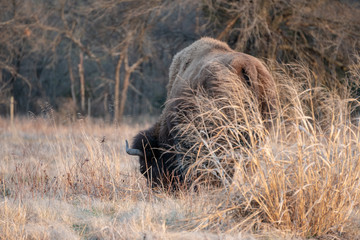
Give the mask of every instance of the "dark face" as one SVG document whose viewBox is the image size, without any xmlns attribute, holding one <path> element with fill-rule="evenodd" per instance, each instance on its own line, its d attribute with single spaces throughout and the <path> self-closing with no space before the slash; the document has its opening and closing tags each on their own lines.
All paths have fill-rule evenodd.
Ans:
<svg viewBox="0 0 360 240">
<path fill-rule="evenodd" d="M 166 143 L 159 142 L 159 138 L 155 127 L 149 129 L 136 135 L 132 145 L 132 149 L 139 149 L 143 156 L 139 156 L 140 171 L 144 176 L 147 180 L 149 186 L 150 186 L 154 189 L 159 188 L 167 190 L 175 190 L 177 186 L 182 180 L 180 171 L 176 169 L 176 154 L 170 152 L 166 152 L 166 150 L 169 150 L 169 146 L 175 145 L 170 141 Z"/>
<path fill-rule="evenodd" d="M 150 129 L 144 132 L 141 132 L 135 136 L 132 146 L 133 149 L 137 149 L 141 150 L 144 154 L 144 156 L 139 156 L 140 171 L 148 181 L 149 186 L 154 187 L 160 186 L 163 184 L 163 180 L 165 171 L 164 166 L 164 162 L 162 156 L 163 151 L 161 150 L 157 139 L 154 135 L 152 129 Z"/>
</svg>

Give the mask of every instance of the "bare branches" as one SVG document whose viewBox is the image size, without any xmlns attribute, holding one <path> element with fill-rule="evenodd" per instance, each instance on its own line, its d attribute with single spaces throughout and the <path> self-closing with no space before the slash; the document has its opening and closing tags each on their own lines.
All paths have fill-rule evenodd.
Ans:
<svg viewBox="0 0 360 240">
<path fill-rule="evenodd" d="M 122 54 L 119 59 L 115 70 L 115 81 L 114 100 L 114 121 L 117 122 L 119 121 L 120 117 L 119 110 L 120 110 L 119 106 L 120 102 L 120 71 L 124 57 L 124 54 Z"/>
<path fill-rule="evenodd" d="M 134 64 L 130 65 L 128 59 L 129 57 L 127 49 L 126 49 L 123 54 L 119 61 L 121 65 L 120 60 L 122 61 L 124 58 L 124 67 L 125 71 L 122 90 L 121 93 L 121 99 L 119 105 L 117 109 L 115 104 L 115 115 L 114 121 L 117 122 L 121 122 L 124 113 L 127 96 L 128 89 L 130 85 L 130 77 L 131 75 L 141 63 L 147 59 L 147 57 L 142 57 L 137 60 Z M 117 87 L 115 90 L 115 102 L 116 103 L 118 101 L 116 98 L 117 95 L 116 92 L 118 89 Z"/>
<path fill-rule="evenodd" d="M 24 76 L 17 72 L 15 68 L 5 64 L 6 63 L 4 63 L 0 61 L 0 68 L 5 70 L 9 72 L 12 76 L 19 78 L 25 82 L 28 86 L 30 90 L 31 93 L 31 91 L 32 85 L 28 79 Z"/>
<path fill-rule="evenodd" d="M 237 50 L 244 51 L 257 56 L 269 59 L 276 59 L 285 62 L 301 61 L 307 63 L 319 77 L 317 84 L 327 85 L 339 75 L 343 75 L 348 70 L 352 60 L 350 52 L 360 48 L 359 36 L 360 38 L 360 8 L 354 4 L 336 1 L 307 1 L 297 0 L 285 1 L 281 0 L 269 1 L 260 0 L 237 2 L 222 0 L 206 0 L 204 4 L 206 17 L 210 18 L 209 25 L 213 27 L 217 36 L 232 43 Z"/>
<path fill-rule="evenodd" d="M 202 36 L 213 36 L 228 42 L 232 48 L 260 57 L 288 63 L 295 62 L 302 62 L 310 66 L 316 77 L 313 84 L 326 85 L 339 83 L 354 60 L 353 53 L 360 49 L 360 9 L 349 1 L 340 1 L 266 0 L 242 1 L 216 0 L 190 1 L 130 0 L 101 0 L 77 1 L 59 0 L 51 1 L 39 0 L 21 3 L 17 0 L 12 1 L 3 1 L 0 10 L 0 65 L 4 82 L 8 83 L 6 90 L 2 90 L 1 96 L 15 90 L 19 95 L 15 96 L 16 102 L 23 102 L 19 111 L 36 110 L 40 99 L 45 99 L 55 106 L 63 104 L 58 98 L 72 98 L 72 102 L 85 105 L 87 97 L 104 100 L 99 106 L 101 100 L 92 102 L 92 113 L 97 116 L 112 116 L 117 119 L 121 111 L 132 113 L 148 112 L 148 105 L 159 106 L 163 105 L 169 63 L 176 52 Z M 134 111 L 127 103 L 121 108 L 121 100 L 126 94 L 128 103 L 136 102 Z M 81 54 L 83 70 L 79 72 L 78 66 Z M 86 87 L 81 88 L 82 75 L 86 82 Z M 145 85 L 151 89 L 146 92 L 141 88 Z"/>
</svg>

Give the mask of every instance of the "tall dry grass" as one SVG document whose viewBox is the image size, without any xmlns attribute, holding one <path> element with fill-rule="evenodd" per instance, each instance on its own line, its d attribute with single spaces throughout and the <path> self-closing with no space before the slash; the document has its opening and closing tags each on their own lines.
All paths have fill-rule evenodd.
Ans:
<svg viewBox="0 0 360 240">
<path fill-rule="evenodd" d="M 0 239 L 227 239 L 251 239 L 328 238 L 355 239 L 360 233 L 358 214 L 360 173 L 359 168 L 360 154 L 359 127 L 354 110 L 358 105 L 357 101 L 348 98 L 352 84 L 344 85 L 343 91 L 332 91 L 313 85 L 313 75 L 304 65 L 275 66 L 272 71 L 277 84 L 276 114 L 269 115 L 273 118 L 268 120 L 257 108 L 257 98 L 245 87 L 233 83 L 231 76 L 224 81 L 224 89 L 231 86 L 232 92 L 219 92 L 220 98 L 210 97 L 199 91 L 193 101 L 192 111 L 184 115 L 185 121 L 179 127 L 186 149 L 183 165 L 197 190 L 182 190 L 174 195 L 150 190 L 146 185 L 146 179 L 140 175 L 136 159 L 126 155 L 124 143 L 126 139 L 130 140 L 137 132 L 148 127 L 143 124 L 124 124 L 120 126 L 113 126 L 98 122 L 82 120 L 66 125 L 60 125 L 51 118 L 47 119 L 38 118 L 16 119 L 12 126 L 7 119 L 0 119 Z M 349 77 L 351 84 L 359 80 L 359 69 L 355 66 Z"/>
<path fill-rule="evenodd" d="M 218 231 L 193 231 L 197 224 L 196 219 L 205 212 L 212 211 L 216 205 L 207 194 L 198 195 L 190 192 L 184 192 L 176 197 L 163 193 L 155 193 L 148 189 L 145 178 L 140 175 L 137 159 L 128 156 L 125 151 L 125 139 L 130 140 L 136 133 L 149 125 L 126 123 L 120 126 L 114 126 L 98 122 L 83 120 L 67 125 L 58 125 L 54 119 L 30 118 L 16 119 L 12 125 L 9 120 L 0 118 L 0 239 L 139 239 L 217 239 L 221 238 L 232 239 L 253 239 L 242 233 L 228 234 Z"/>
<path fill-rule="evenodd" d="M 185 100 L 192 107 L 190 112 L 188 106 L 179 121 L 178 132 L 183 142 L 179 145 L 185 147 L 183 163 L 187 170 L 187 177 L 193 180 L 195 186 L 201 184 L 208 189 L 216 186 L 215 190 L 218 194 L 216 211 L 200 219 L 198 229 L 217 227 L 221 221 L 225 231 L 247 231 L 270 226 L 285 232 L 292 232 L 301 237 L 342 236 L 347 226 L 352 224 L 351 219 L 357 212 L 359 204 L 360 170 L 360 134 L 356 110 L 359 105 L 356 99 L 350 99 L 349 81 L 360 81 L 360 75 L 354 70 L 342 89 L 327 89 L 313 85 L 316 76 L 303 65 L 274 66 L 273 72 L 277 85 L 276 90 L 277 94 L 276 109 L 269 119 L 264 119 L 259 111 L 257 99 L 253 92 L 239 83 L 237 76 L 229 74 L 218 76 L 222 78 L 224 94 L 218 94 L 214 97 L 209 95 L 201 89 Z"/>
</svg>

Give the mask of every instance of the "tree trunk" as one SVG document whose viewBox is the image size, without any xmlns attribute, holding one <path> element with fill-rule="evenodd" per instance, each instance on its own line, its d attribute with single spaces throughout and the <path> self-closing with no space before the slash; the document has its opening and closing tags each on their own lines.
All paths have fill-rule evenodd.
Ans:
<svg viewBox="0 0 360 240">
<path fill-rule="evenodd" d="M 123 86 L 121 94 L 121 100 L 119 110 L 119 112 L 118 119 L 120 123 L 122 121 L 125 107 L 125 105 L 127 98 L 127 93 L 130 83 L 130 79 L 131 73 L 135 71 L 138 66 L 147 58 L 145 57 L 141 57 L 143 58 L 138 59 L 138 61 L 131 66 L 128 65 L 128 56 L 126 51 L 124 58 L 125 75 L 124 80 Z"/>
<path fill-rule="evenodd" d="M 14 96 L 11 96 L 10 99 L 10 121 L 13 126 L 14 118 L 14 104 L 15 106 L 14 100 Z"/>
<path fill-rule="evenodd" d="M 83 54 L 84 53 L 80 52 L 80 61 L 78 66 L 79 70 L 80 84 L 81 104 L 81 111 L 84 115 L 85 111 L 85 81 L 84 76 L 83 59 Z"/>
<path fill-rule="evenodd" d="M 71 57 L 69 53 L 68 62 L 69 75 L 71 86 L 71 94 L 74 106 L 76 107 L 77 105 L 75 89 L 75 80 L 72 68 Z"/>
<path fill-rule="evenodd" d="M 115 123 L 119 122 L 119 111 L 120 85 L 120 71 L 123 59 L 123 55 L 119 58 L 115 71 L 115 85 L 114 102 L 114 121 Z"/>
<path fill-rule="evenodd" d="M 123 117 L 124 109 L 125 109 L 125 105 L 127 97 L 127 93 L 130 82 L 130 78 L 131 72 L 128 72 L 128 70 L 125 74 L 123 87 L 122 90 L 121 95 L 121 99 L 119 111 L 119 121 L 122 121 Z"/>
<path fill-rule="evenodd" d="M 88 101 L 88 107 L 87 114 L 87 118 L 90 118 L 91 116 L 91 99 L 89 96 Z"/>
<path fill-rule="evenodd" d="M 103 102 L 104 106 L 103 105 L 104 109 L 104 116 L 105 122 L 109 122 L 110 117 L 109 115 L 108 100 L 109 95 L 108 86 L 107 89 L 105 93 L 104 94 L 104 98 Z"/>
<path fill-rule="evenodd" d="M 75 79 L 72 68 L 71 57 L 71 51 L 68 56 L 68 66 L 70 82 L 71 94 L 74 108 L 73 117 L 76 117 L 77 105 L 76 95 L 75 88 Z"/>
</svg>

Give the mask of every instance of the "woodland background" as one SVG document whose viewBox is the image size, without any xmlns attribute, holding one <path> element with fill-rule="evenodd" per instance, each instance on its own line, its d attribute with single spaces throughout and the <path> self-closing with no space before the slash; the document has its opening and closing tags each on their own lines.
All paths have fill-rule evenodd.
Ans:
<svg viewBox="0 0 360 240">
<path fill-rule="evenodd" d="M 230 0 L 82 0 L 75 1 L 65 0 L 0 0 L 0 116 L 8 116 L 10 111 L 10 98 L 14 96 L 15 114 L 20 115 L 50 116 L 55 114 L 69 120 L 89 115 L 104 119 L 109 122 L 121 122 L 124 116 L 158 115 L 166 98 L 166 86 L 168 79 L 168 69 L 173 56 L 180 50 L 203 36 L 210 36 L 227 42 L 232 48 L 258 57 L 271 64 L 274 60 L 280 63 L 300 63 L 310 68 L 315 77 L 312 86 L 330 87 L 335 90 L 338 84 L 350 84 L 356 99 L 360 93 L 360 89 L 346 73 L 359 63 L 356 56 L 360 49 L 360 3 L 355 0 L 244 0 L 240 1 Z"/>
</svg>

